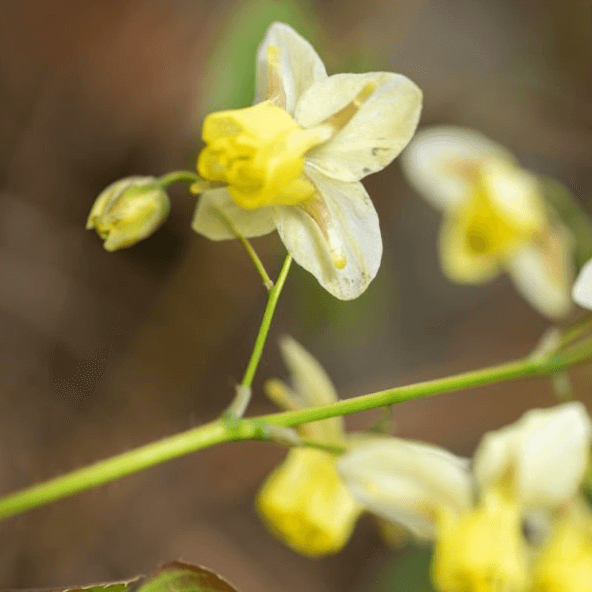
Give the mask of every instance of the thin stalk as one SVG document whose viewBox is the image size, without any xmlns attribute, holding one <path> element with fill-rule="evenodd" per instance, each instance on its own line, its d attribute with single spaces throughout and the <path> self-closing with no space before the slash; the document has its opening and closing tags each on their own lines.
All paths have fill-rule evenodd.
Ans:
<svg viewBox="0 0 592 592">
<path fill-rule="evenodd" d="M 250 387 L 260 360 L 271 323 L 278 300 L 284 285 L 292 262 L 292 257 L 289 253 L 285 259 L 281 270 L 274 286 L 269 292 L 268 301 L 251 356 L 240 386 Z"/>
<path fill-rule="evenodd" d="M 197 174 L 190 171 L 173 171 L 162 176 L 157 179 L 159 184 L 164 188 L 165 188 L 174 183 L 179 182 L 189 182 L 193 183 L 201 181 L 201 178 Z"/>
<path fill-rule="evenodd" d="M 453 376 L 390 389 L 317 407 L 230 421 L 218 420 L 168 438 L 146 445 L 9 495 L 0 500 L 0 520 L 110 482 L 173 459 L 220 443 L 239 440 L 264 438 L 266 426 L 293 426 L 424 397 L 472 388 L 482 385 L 532 377 L 551 376 L 592 358 L 592 337 L 564 351 L 550 356 L 546 359 L 527 358 Z M 252 380 L 264 343 L 267 330 L 261 330 L 246 376 L 245 381 Z M 290 260 L 288 256 L 276 285 L 279 292 L 288 272 Z M 267 315 L 271 320 L 272 311 L 268 305 Z"/>
<path fill-rule="evenodd" d="M 216 213 L 220 219 L 229 230 L 237 238 L 244 248 L 254 265 L 262 280 L 264 287 L 270 292 L 274 285 L 258 255 L 246 237 L 239 233 L 227 216 L 224 215 L 220 210 L 216 209 Z"/>
<path fill-rule="evenodd" d="M 251 385 L 260 360 L 278 300 L 286 280 L 292 261 L 292 256 L 288 254 L 284 262 L 275 284 L 269 292 L 268 299 L 254 347 L 242 380 L 237 387 L 235 397 L 223 414 L 223 418 L 228 419 L 235 419 L 241 417 L 244 413 L 250 401 L 251 395 Z"/>
</svg>

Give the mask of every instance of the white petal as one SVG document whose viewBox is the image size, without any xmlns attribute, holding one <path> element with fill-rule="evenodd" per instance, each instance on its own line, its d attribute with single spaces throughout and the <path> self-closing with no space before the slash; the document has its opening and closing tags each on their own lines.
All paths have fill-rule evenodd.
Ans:
<svg viewBox="0 0 592 592">
<path fill-rule="evenodd" d="M 315 407 L 332 403 L 338 400 L 338 396 L 330 379 L 320 364 L 314 357 L 292 338 L 286 336 L 281 339 L 280 346 L 285 363 L 290 372 L 293 385 L 293 389 L 298 396 L 299 401 L 297 401 L 299 408 Z M 344 425 L 342 416 L 312 423 L 323 428 L 327 441 L 340 440 L 344 431 Z"/>
<path fill-rule="evenodd" d="M 575 302 L 582 307 L 592 309 L 592 258 L 581 269 L 574 285 L 572 295 Z"/>
<path fill-rule="evenodd" d="M 514 162 L 512 154 L 499 145 L 479 133 L 472 130 L 450 126 L 444 126 L 424 129 L 417 133 L 401 157 L 401 164 L 408 179 L 415 189 L 436 207 L 442 209 L 458 207 L 470 194 L 476 168 L 490 161 Z"/>
<path fill-rule="evenodd" d="M 575 495 L 582 481 L 588 464 L 592 432 L 592 424 L 584 406 L 577 401 L 547 409 L 535 409 L 528 412 L 516 423 L 485 435 L 474 457 L 474 472 L 481 487 L 487 487 L 508 474 L 513 477 L 517 493 L 527 506 L 551 508 L 568 501 Z"/>
<path fill-rule="evenodd" d="M 396 438 L 387 438 L 356 448 L 342 456 L 338 462 L 338 469 L 352 495 L 371 512 L 383 518 L 403 524 L 417 536 L 424 538 L 432 538 L 434 533 L 434 522 L 439 511 L 444 508 L 460 515 L 472 506 L 471 480 L 467 462 L 440 448 Z"/>
<path fill-rule="evenodd" d="M 262 236 L 271 232 L 275 229 L 275 225 L 270 208 L 263 208 L 255 210 L 245 210 L 234 202 L 225 188 L 211 190 L 207 190 L 198 198 L 198 202 L 192 223 L 192 227 L 196 232 L 205 236 L 211 240 L 223 240 L 236 238 L 236 236 L 228 226 L 223 222 L 221 215 L 225 217 L 236 231 L 246 237 Z"/>
<path fill-rule="evenodd" d="M 324 235 L 315 221 L 303 208 L 291 206 L 281 206 L 274 208 L 275 223 L 281 239 L 298 264 L 314 275 L 322 286 L 334 296 L 343 300 L 354 299 L 363 293 L 378 271 L 382 253 L 382 244 L 378 219 L 375 209 L 361 182 L 345 183 L 331 179 L 313 170 L 307 170 L 307 174 L 321 195 L 326 205 L 327 222 Z M 335 262 L 344 260 L 345 266 L 336 267 Z"/>
<path fill-rule="evenodd" d="M 406 146 L 416 129 L 421 109 L 422 93 L 412 81 L 401 75 L 381 72 L 361 74 L 340 74 L 332 76 L 310 87 L 298 103 L 294 116 L 297 122 L 306 128 L 314 127 L 336 113 L 354 100 L 367 85 L 376 85 L 375 90 L 362 104 L 347 124 L 329 141 L 313 149 L 309 154 L 309 160 L 328 176 L 344 181 L 356 181 L 387 166 Z"/>
<path fill-rule="evenodd" d="M 523 247 L 507 262 L 507 268 L 517 289 L 539 313 L 551 318 L 562 318 L 568 313 L 572 305 L 571 290 L 573 279 L 572 239 L 567 230 L 563 227 L 556 225 L 553 232 L 549 232 L 544 238 Z"/>
<path fill-rule="evenodd" d="M 256 103 L 266 100 L 269 79 L 268 64 L 268 47 L 273 46 L 279 50 L 279 76 L 286 98 L 285 110 L 292 115 L 300 96 L 313 84 L 326 78 L 327 74 L 324 64 L 310 43 L 289 26 L 285 24 L 276 22 L 269 27 L 257 53 L 256 80 Z"/>
</svg>

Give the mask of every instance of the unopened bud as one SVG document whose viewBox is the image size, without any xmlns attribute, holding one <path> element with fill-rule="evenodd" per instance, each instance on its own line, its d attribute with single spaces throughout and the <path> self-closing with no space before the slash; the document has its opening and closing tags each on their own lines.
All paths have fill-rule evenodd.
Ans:
<svg viewBox="0 0 592 592">
<path fill-rule="evenodd" d="M 154 177 L 133 176 L 118 180 L 107 187 L 97 198 L 92 208 L 87 221 L 86 229 L 95 229 L 97 233 L 104 241 L 104 248 L 109 251 L 113 251 L 131 246 L 153 234 L 164 222 L 168 216 L 170 209 L 170 202 L 167 194 Z"/>
</svg>

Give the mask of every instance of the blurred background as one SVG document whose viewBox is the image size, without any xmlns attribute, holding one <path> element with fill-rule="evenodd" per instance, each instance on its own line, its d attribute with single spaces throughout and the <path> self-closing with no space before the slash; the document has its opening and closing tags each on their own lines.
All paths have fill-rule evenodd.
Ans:
<svg viewBox="0 0 592 592">
<path fill-rule="evenodd" d="M 475 128 L 514 151 L 525 166 L 561 180 L 585 205 L 592 193 L 592 4 L 584 0 L 516 0 L 244 0 L 135 0 L 72 2 L 65 0 L 3 0 L 0 10 L 0 488 L 3 494 L 212 419 L 228 404 L 250 352 L 267 296 L 238 242 L 211 243 L 189 230 L 194 200 L 183 185 L 172 188 L 172 216 L 156 235 L 131 249 L 109 254 L 84 224 L 95 197 L 109 182 L 129 174 L 155 174 L 194 166 L 203 115 L 210 109 L 245 106 L 252 101 L 254 53 L 270 21 L 287 21 L 313 42 L 330 72 L 384 70 L 404 73 L 422 87 L 425 99 L 421 125 L 449 123 Z M 260 483 L 286 452 L 273 444 L 243 443 L 217 447 L 1 523 L 0 588 L 71 585 L 124 577 L 153 569 L 159 562 L 181 558 L 219 571 L 244 592 L 336 592 L 425 590 L 426 553 L 387 547 L 369 517 L 362 520 L 346 550 L 334 557 L 313 561 L 299 557 L 268 536 L 251 503 Z M 405 183 L 397 162 L 364 182 L 380 215 L 385 252 L 379 275 L 361 299 L 345 303 L 332 299 L 309 274 L 296 267 L 288 278 L 255 385 L 252 413 L 272 411 L 259 389 L 263 378 L 286 375 L 276 345 L 278 334 L 290 333 L 323 363 L 344 397 L 502 362 L 529 352 L 549 325 L 514 290 L 505 276 L 480 288 L 452 285 L 440 273 L 436 248 L 439 216 Z M 457 453 L 470 455 L 483 432 L 517 419 L 528 408 L 557 401 L 549 380 L 531 380 L 399 405 L 393 411 L 397 434 L 446 446 Z M 275 234 L 253 241 L 269 269 L 276 275 L 284 250 Z M 582 368 L 572 372 L 577 395 L 592 402 L 592 369 Z M 354 430 L 371 425 L 377 418 L 371 413 L 347 420 Z"/>
</svg>

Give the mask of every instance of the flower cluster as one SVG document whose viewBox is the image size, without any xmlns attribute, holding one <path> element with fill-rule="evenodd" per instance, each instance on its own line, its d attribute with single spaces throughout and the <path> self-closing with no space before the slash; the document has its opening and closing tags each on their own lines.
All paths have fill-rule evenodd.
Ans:
<svg viewBox="0 0 592 592">
<path fill-rule="evenodd" d="M 579 403 L 569 403 L 550 409 L 529 411 L 516 423 L 500 430 L 486 434 L 477 450 L 470 471 L 468 462 L 438 448 L 392 438 L 366 444 L 344 455 L 338 463 L 339 471 L 354 497 L 371 512 L 404 525 L 417 536 L 434 540 L 433 575 L 436 585 L 444 592 L 528 592 L 580 592 L 589 590 L 592 582 L 592 514 L 579 491 L 589 464 L 592 424 L 584 406 Z"/>
<path fill-rule="evenodd" d="M 347 450 L 342 457 L 314 448 L 294 447 L 284 462 L 269 477 L 259 493 L 257 508 L 271 532 L 299 553 L 313 557 L 338 552 L 348 540 L 363 509 L 406 529 L 417 538 L 434 542 L 433 575 L 437 587 L 444 592 L 587 592 L 586 582 L 592 582 L 592 515 L 580 491 L 589 463 L 592 438 L 592 423 L 582 403 L 568 403 L 549 409 L 528 411 L 518 422 L 484 436 L 471 462 L 439 447 L 393 437 L 345 433 L 342 418 L 334 418 L 303 425 L 300 433 L 318 444 L 340 445 Z M 335 388 L 318 362 L 292 339 L 286 338 L 281 343 L 282 354 L 291 374 L 294 389 L 275 379 L 266 384 L 267 395 L 284 409 L 298 409 L 336 402 Z"/>
</svg>

